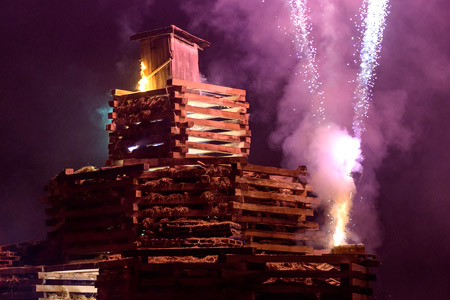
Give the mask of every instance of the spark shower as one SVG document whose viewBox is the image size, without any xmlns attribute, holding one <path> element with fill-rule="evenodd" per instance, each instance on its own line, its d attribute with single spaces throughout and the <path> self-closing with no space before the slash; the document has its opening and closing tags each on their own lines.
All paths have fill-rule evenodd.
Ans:
<svg viewBox="0 0 450 300">
<path fill-rule="evenodd" d="M 311 98 L 311 112 L 307 119 L 315 132 L 309 146 L 309 151 L 314 152 L 312 160 L 306 163 L 317 165 L 316 172 L 312 177 L 318 176 L 323 180 L 334 183 L 325 191 L 318 190 L 321 197 L 327 199 L 330 203 L 330 213 L 333 239 L 330 244 L 334 246 L 345 244 L 347 240 L 347 225 L 350 219 L 350 214 L 353 199 L 357 191 L 351 172 L 362 172 L 361 163 L 363 159 L 361 151 L 361 143 L 366 129 L 365 125 L 373 95 L 372 91 L 376 77 L 375 70 L 378 64 L 386 18 L 388 13 L 388 0 L 363 0 L 360 10 L 360 23 L 355 23 L 359 35 L 355 39 L 359 42 L 355 49 L 355 56 L 359 56 L 358 60 L 359 66 L 355 81 L 355 89 L 353 93 L 353 109 L 352 134 L 345 128 L 341 128 L 327 119 L 326 103 L 327 97 L 322 89 L 322 85 L 319 68 L 316 61 L 316 51 L 312 35 L 312 27 L 307 0 L 290 0 L 291 19 L 294 26 L 295 44 L 297 51 L 297 56 L 301 63 L 303 79 L 307 84 Z"/>
</svg>

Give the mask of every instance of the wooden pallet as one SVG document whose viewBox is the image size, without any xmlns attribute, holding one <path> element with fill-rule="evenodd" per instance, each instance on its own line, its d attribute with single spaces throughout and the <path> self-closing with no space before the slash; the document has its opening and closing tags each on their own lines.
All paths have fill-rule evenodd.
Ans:
<svg viewBox="0 0 450 300">
<path fill-rule="evenodd" d="M 313 210 L 319 201 L 308 193 L 311 189 L 307 184 L 299 180 L 299 174 L 303 169 L 291 170 L 248 164 L 244 158 L 205 158 L 198 160 L 191 158 L 183 158 L 171 163 L 167 160 L 150 161 L 144 159 L 141 164 L 118 167 L 109 167 L 99 170 L 75 174 L 74 170 L 66 170 L 52 181 L 49 187 L 50 195 L 44 200 L 53 206 L 46 211 L 49 218 L 46 223 L 52 228 L 48 237 L 59 239 L 63 246 L 63 252 L 70 257 L 92 253 L 94 257 L 103 252 L 119 251 L 141 245 L 157 247 L 164 245 L 168 247 L 190 247 L 192 243 L 176 238 L 215 238 L 242 239 L 245 244 L 266 252 L 281 252 L 312 253 L 312 248 L 307 243 L 316 240 L 312 235 L 308 235 L 305 231 L 318 230 L 318 224 L 309 219 L 313 215 Z M 199 221 L 209 224 L 209 232 L 192 231 L 187 235 L 187 226 L 179 225 L 181 219 L 193 222 Z M 226 232 L 213 224 L 219 222 L 232 222 L 241 226 L 242 232 L 237 233 L 228 228 Z M 161 224 L 176 223 L 178 227 L 170 232 Z M 179 165 L 175 163 L 184 163 L 190 165 Z M 204 241 L 205 245 L 214 243 Z M 234 243 L 228 242 L 234 248 Z"/>
<path fill-rule="evenodd" d="M 111 161 L 138 158 L 150 158 L 165 157 L 178 158 L 204 156 L 248 156 L 250 147 L 250 132 L 248 124 L 249 115 L 247 114 L 248 104 L 245 100 L 245 91 L 207 84 L 170 79 L 167 88 L 145 92 L 124 94 L 120 91 L 113 94 L 114 100 L 109 103 L 113 108 L 113 112 L 108 115 L 113 122 L 105 127 L 110 133 L 110 143 L 108 147 Z"/>
<path fill-rule="evenodd" d="M 63 299 L 85 299 L 92 300 L 97 299 L 97 289 L 95 286 L 98 274 L 98 267 L 96 263 L 87 263 L 83 264 L 70 264 L 50 266 L 44 266 L 42 272 L 39 272 L 38 277 L 42 280 L 41 284 L 36 285 L 36 291 L 45 294 L 38 300 Z"/>
<path fill-rule="evenodd" d="M 37 299 L 44 295 L 36 290 L 36 285 L 41 284 L 43 280 L 38 278 L 38 274 L 42 269 L 42 267 L 30 266 L 32 267 L 18 267 L 0 268 L 0 299 L 5 300 L 28 299 L 38 300 Z"/>
<path fill-rule="evenodd" d="M 310 299 L 368 299 L 372 293 L 370 282 L 376 280 L 368 267 L 375 267 L 379 264 L 375 257 L 366 257 L 351 255 L 262 255 L 210 251 L 208 256 L 208 249 L 204 249 L 200 257 L 198 249 L 180 249 L 167 253 L 173 256 L 164 256 L 164 250 L 151 249 L 153 250 L 136 250 L 125 254 L 135 257 L 120 261 L 104 262 L 100 264 L 99 279 L 103 279 L 99 285 L 99 294 L 104 293 L 106 299 L 111 299 L 111 286 L 105 283 L 112 278 L 124 288 L 120 295 L 129 299 L 176 299 L 180 298 L 199 299 L 275 299 L 275 297 L 290 299 L 306 297 Z"/>
</svg>

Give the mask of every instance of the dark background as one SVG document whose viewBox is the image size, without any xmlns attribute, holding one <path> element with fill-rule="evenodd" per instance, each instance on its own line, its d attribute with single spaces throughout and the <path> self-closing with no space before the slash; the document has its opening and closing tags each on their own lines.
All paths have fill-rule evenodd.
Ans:
<svg viewBox="0 0 450 300">
<path fill-rule="evenodd" d="M 209 26 L 206 17 L 209 9 L 214 9 L 214 1 L 118 1 L 1 0 L 0 5 L 0 87 L 1 127 L 0 156 L 1 164 L 0 187 L 0 244 L 45 238 L 44 205 L 38 201 L 48 180 L 66 167 L 77 168 L 87 165 L 103 166 L 107 156 L 107 134 L 104 130 L 110 88 L 134 89 L 139 77 L 139 43 L 127 41 L 132 33 L 174 24 L 212 42 L 212 46 L 201 53 L 200 69 L 212 82 L 247 89 L 248 100 L 251 104 L 252 144 L 250 160 L 254 163 L 278 166 L 283 155 L 276 145 L 269 145 L 268 137 L 275 129 L 278 96 L 287 82 L 290 69 L 282 69 L 286 76 L 269 72 L 261 73 L 238 58 L 249 55 L 242 36 L 233 39 L 217 26 Z M 410 139 L 403 147 L 385 146 L 379 167 L 375 168 L 379 194 L 372 209 L 379 219 L 379 240 L 376 244 L 376 253 L 382 262 L 378 275 L 376 299 L 448 299 L 450 292 L 450 133 L 450 75 L 449 6 L 446 1 L 393 1 L 388 21 L 375 91 L 374 106 L 379 110 L 390 108 L 376 103 L 377 95 L 396 90 L 406 101 L 401 116 L 392 115 L 392 119 L 399 117 Z M 212 75 L 216 61 L 227 62 L 227 74 L 236 73 L 236 77 Z M 248 15 L 237 12 L 240 29 L 245 33 Z M 293 62 L 292 58 L 287 58 L 283 68 Z M 205 11 L 193 11 L 200 4 Z M 262 93 L 260 86 L 271 86 Z M 257 53 L 255 57 L 265 58 Z"/>
</svg>

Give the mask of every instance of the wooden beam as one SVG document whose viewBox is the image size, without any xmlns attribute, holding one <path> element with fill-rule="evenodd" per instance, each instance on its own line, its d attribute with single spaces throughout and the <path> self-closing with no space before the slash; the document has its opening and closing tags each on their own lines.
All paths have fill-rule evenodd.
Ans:
<svg viewBox="0 0 450 300">
<path fill-rule="evenodd" d="M 208 91 L 216 93 L 220 93 L 233 95 L 233 94 L 246 96 L 246 91 L 241 89 L 237 89 L 228 87 L 221 86 L 209 84 L 198 82 L 193 82 L 177 79 L 170 79 L 166 82 L 170 86 L 184 86 L 193 89 Z"/>
<path fill-rule="evenodd" d="M 270 175 L 288 176 L 292 177 L 297 178 L 299 174 L 299 171 L 295 170 L 286 169 L 267 166 L 256 165 L 252 164 L 239 164 L 237 168 L 246 171 L 263 173 L 272 174 Z"/>
<path fill-rule="evenodd" d="M 311 209 L 305 209 L 285 207 L 281 207 L 264 205 L 249 203 L 231 202 L 231 205 L 233 209 L 237 209 L 251 211 L 263 212 L 268 213 L 281 214 L 294 215 L 298 215 L 313 216 L 313 210 Z"/>
<path fill-rule="evenodd" d="M 201 131 L 186 129 L 186 135 L 194 137 L 202 138 L 220 141 L 239 143 L 242 142 L 250 143 L 250 137 L 235 135 L 230 135 L 226 134 Z"/>
<path fill-rule="evenodd" d="M 184 109 L 188 112 L 192 112 L 196 113 L 210 116 L 215 117 L 220 117 L 239 120 L 243 122 L 248 120 L 248 114 L 244 114 L 239 112 L 231 112 L 218 109 L 207 108 L 188 105 L 186 105 Z"/>
<path fill-rule="evenodd" d="M 250 229 L 242 232 L 242 235 L 246 236 L 261 237 L 290 240 L 299 240 L 303 241 L 312 240 L 318 240 L 321 238 L 314 235 L 306 235 L 302 233 L 294 233 L 286 232 L 274 231 L 270 231 L 256 230 Z"/>
<path fill-rule="evenodd" d="M 250 246 L 255 248 L 259 250 L 269 251 L 284 252 L 306 253 L 311 253 L 313 252 L 313 248 L 309 246 L 291 246 L 287 245 L 271 244 L 264 244 L 253 242 L 249 242 Z"/>
<path fill-rule="evenodd" d="M 307 222 L 295 220 L 290 220 L 274 218 L 270 217 L 246 216 L 242 216 L 232 215 L 232 221 L 239 223 L 252 223 L 257 224 L 272 225 L 277 226 L 277 225 L 294 227 L 303 228 L 311 230 L 318 230 L 318 223 L 314 222 Z"/>
<path fill-rule="evenodd" d="M 174 95 L 177 98 L 182 98 L 187 100 L 188 104 L 193 103 L 199 102 L 211 105 L 219 105 L 226 106 L 237 107 L 245 109 L 249 108 L 249 103 L 245 102 L 245 98 L 239 97 L 236 99 L 232 99 L 236 97 L 214 97 L 203 95 L 189 93 L 185 93 L 175 92 Z"/>
<path fill-rule="evenodd" d="M 273 192 L 266 192 L 260 191 L 246 190 L 236 189 L 236 196 L 241 196 L 259 199 L 276 200 L 299 203 L 298 202 L 318 205 L 320 202 L 319 198 L 308 197 L 304 195 L 291 195 Z"/>
<path fill-rule="evenodd" d="M 305 190 L 305 186 L 303 184 L 299 183 L 292 183 L 281 181 L 276 181 L 272 179 L 265 179 L 255 178 L 243 176 L 237 176 L 236 178 L 236 182 L 253 185 L 267 187 L 282 189 L 291 189 L 300 191 L 304 191 Z"/>
<path fill-rule="evenodd" d="M 60 293 L 64 292 L 73 293 L 89 293 L 93 294 L 97 293 L 97 288 L 94 286 L 81 286 L 73 285 L 37 285 L 36 287 L 36 291 L 39 292 Z"/>
<path fill-rule="evenodd" d="M 188 148 L 192 148 L 197 149 L 210 151 L 215 152 L 220 152 L 227 153 L 240 154 L 245 155 L 245 148 L 230 147 L 226 146 L 218 145 L 203 143 L 189 142 L 189 140 L 186 144 Z"/>
<path fill-rule="evenodd" d="M 248 125 L 246 124 L 233 123 L 218 121 L 207 120 L 203 119 L 198 119 L 189 117 L 185 117 L 186 121 L 190 121 L 194 123 L 194 126 L 204 126 L 211 127 L 211 129 L 219 129 L 238 130 L 248 130 Z"/>
</svg>

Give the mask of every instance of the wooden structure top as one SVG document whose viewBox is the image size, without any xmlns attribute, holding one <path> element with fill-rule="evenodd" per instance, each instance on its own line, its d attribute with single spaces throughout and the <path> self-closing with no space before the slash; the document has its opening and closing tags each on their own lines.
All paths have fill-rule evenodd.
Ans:
<svg viewBox="0 0 450 300">
<path fill-rule="evenodd" d="M 195 36 L 173 25 L 171 26 L 141 33 L 132 36 L 130 40 L 139 40 L 140 44 L 141 60 L 141 76 L 144 83 L 141 83 L 141 90 L 149 90 L 165 88 L 168 79 L 178 79 L 197 82 L 200 82 L 200 75 L 198 61 L 198 51 L 210 45 L 210 43 Z"/>
<path fill-rule="evenodd" d="M 163 36 L 173 34 L 177 37 L 182 39 L 188 42 L 197 44 L 201 48 L 205 48 L 210 46 L 210 42 L 206 41 L 183 30 L 174 25 L 170 25 L 170 26 L 143 32 L 132 35 L 130 38 L 131 41 L 137 40 L 150 39 L 154 39 Z"/>
</svg>

